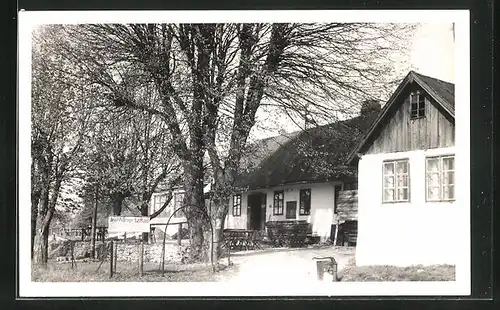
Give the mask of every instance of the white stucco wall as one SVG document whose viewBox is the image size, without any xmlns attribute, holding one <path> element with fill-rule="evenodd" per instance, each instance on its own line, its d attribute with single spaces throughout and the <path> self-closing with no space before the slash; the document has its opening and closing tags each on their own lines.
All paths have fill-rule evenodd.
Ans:
<svg viewBox="0 0 500 310">
<path fill-rule="evenodd" d="M 165 225 L 167 222 L 171 213 L 174 211 L 174 199 L 173 197 L 169 204 L 166 208 L 164 213 L 155 218 L 150 220 L 150 226 L 165 232 Z M 167 234 L 171 236 L 172 235 L 178 232 L 179 225 L 176 223 L 184 223 L 183 226 L 187 228 L 187 224 L 185 224 L 187 220 L 184 215 L 181 217 L 172 217 L 167 228 Z M 154 193 L 151 198 L 150 203 L 150 214 L 154 198 L 154 197 L 160 195 L 166 194 L 162 192 L 160 193 Z M 173 195 L 184 192 L 181 190 L 175 190 Z"/>
<path fill-rule="evenodd" d="M 176 223 L 183 223 L 183 228 L 187 228 L 186 220 L 185 216 L 181 218 L 172 218 L 169 223 L 167 227 L 167 235 L 173 236 L 172 235 L 178 232 L 179 225 Z M 150 226 L 160 230 L 163 231 L 161 232 L 165 231 L 165 225 L 168 219 L 169 218 L 161 217 L 157 217 L 157 218 L 150 220 Z"/>
<path fill-rule="evenodd" d="M 363 155 L 359 162 L 358 193 L 359 197 L 358 236 L 356 254 L 356 265 L 392 265 L 403 266 L 415 264 L 455 264 L 459 247 L 463 246 L 460 240 L 460 229 L 465 226 L 462 220 L 460 208 L 468 208 L 468 203 L 459 203 L 459 194 L 454 202 L 426 202 L 425 193 L 425 156 L 432 156 L 450 154 L 455 154 L 454 148 L 446 148 L 384 154 Z M 382 203 L 382 164 L 384 160 L 409 158 L 410 168 L 410 202 L 404 203 Z M 455 179 L 456 185 L 461 180 Z"/>
<path fill-rule="evenodd" d="M 334 186 L 342 182 L 329 182 L 327 183 L 322 183 L 300 184 L 270 188 L 242 193 L 242 203 L 241 216 L 232 216 L 231 206 L 226 221 L 225 227 L 235 229 L 247 229 L 247 198 L 249 194 L 256 193 L 263 193 L 267 194 L 266 212 L 266 221 L 271 221 L 286 220 L 286 210 L 284 210 L 283 215 L 273 215 L 273 207 L 274 191 L 280 190 L 284 190 L 284 208 L 286 208 L 286 201 L 297 201 L 297 215 L 295 220 L 305 220 L 309 223 L 312 223 L 312 232 L 323 238 L 330 238 L 331 226 L 336 220 L 336 214 L 333 213 L 334 209 Z M 299 197 L 300 189 L 306 189 L 311 188 L 311 210 L 310 215 L 299 215 Z"/>
<path fill-rule="evenodd" d="M 247 193 L 240 193 L 241 195 L 241 215 L 239 216 L 232 216 L 233 197 L 231 197 L 230 201 L 228 214 L 226 218 L 224 227 L 230 229 L 246 229 L 247 227 Z"/>
</svg>

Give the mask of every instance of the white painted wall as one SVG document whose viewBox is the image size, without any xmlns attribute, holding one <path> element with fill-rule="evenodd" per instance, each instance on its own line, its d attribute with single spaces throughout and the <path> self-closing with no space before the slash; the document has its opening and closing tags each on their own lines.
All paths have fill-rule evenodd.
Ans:
<svg viewBox="0 0 500 310">
<path fill-rule="evenodd" d="M 171 236 L 172 235 L 178 232 L 179 226 L 175 223 L 184 223 L 188 220 L 184 217 L 172 217 L 167 228 L 167 234 Z M 163 215 L 163 212 L 161 215 L 155 218 L 150 220 L 150 225 L 162 231 L 165 231 L 165 225 L 169 218 Z M 166 208 L 167 214 L 169 216 L 174 210 L 174 199 L 173 197 L 169 204 Z M 166 193 L 160 192 L 158 193 L 154 193 L 151 198 L 149 206 L 150 206 L 150 214 L 155 195 L 163 195 Z M 183 190 L 175 190 L 174 194 L 183 192 Z M 182 226 L 187 228 L 187 223 Z"/>
<path fill-rule="evenodd" d="M 457 236 L 461 236 L 460 229 L 464 229 L 460 208 L 469 208 L 469 202 L 463 203 L 457 200 L 453 202 L 425 202 L 425 156 L 455 154 L 455 148 L 451 148 L 423 150 L 385 154 L 363 155 L 359 162 L 358 196 L 359 194 L 358 236 L 356 254 L 356 265 L 388 265 L 405 266 L 415 264 L 421 264 L 425 265 L 446 263 L 455 264 L 461 246 L 465 246 L 465 241 L 461 242 Z M 403 159 L 408 158 L 410 162 L 410 202 L 382 204 L 382 161 L 390 159 Z M 458 189 L 460 180 L 455 179 Z M 456 195 L 457 199 L 461 196 Z"/>
<path fill-rule="evenodd" d="M 284 205 L 286 209 L 286 201 L 297 201 L 297 213 L 296 220 L 305 220 L 309 223 L 312 223 L 312 228 L 313 234 L 316 234 L 322 238 L 329 238 L 331 230 L 331 225 L 335 223 L 337 215 L 333 213 L 334 207 L 334 185 L 342 183 L 339 182 L 299 184 L 252 191 L 242 193 L 242 205 L 241 216 L 232 216 L 231 206 L 226 221 L 225 227 L 232 229 L 247 229 L 247 198 L 250 193 L 267 193 L 266 221 L 286 220 L 286 210 L 284 209 L 283 215 L 273 215 L 273 207 L 274 191 L 280 190 L 284 190 Z M 299 197 L 300 189 L 306 189 L 311 188 L 311 215 L 299 215 Z"/>
<path fill-rule="evenodd" d="M 232 216 L 233 197 L 231 197 L 230 201 L 228 214 L 225 222 L 224 227 L 230 229 L 247 229 L 247 193 L 240 193 L 241 195 L 241 215 L 239 216 Z"/>
</svg>

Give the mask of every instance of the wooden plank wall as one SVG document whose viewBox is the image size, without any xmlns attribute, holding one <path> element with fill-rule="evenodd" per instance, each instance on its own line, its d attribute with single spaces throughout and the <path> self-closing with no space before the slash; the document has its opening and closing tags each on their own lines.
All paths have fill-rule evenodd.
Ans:
<svg viewBox="0 0 500 310">
<path fill-rule="evenodd" d="M 425 107 L 426 109 L 424 118 L 410 119 L 410 102 L 409 92 L 404 95 L 404 102 L 401 104 L 395 103 L 395 106 L 400 106 L 397 110 L 388 113 L 386 120 L 378 131 L 378 135 L 365 153 L 370 154 L 400 152 L 422 149 L 440 148 L 453 146 L 455 141 L 455 131 L 454 122 L 445 116 L 435 101 L 426 95 Z M 418 90 L 413 87 L 412 91 Z M 419 91 L 423 94 L 423 89 Z"/>
<path fill-rule="evenodd" d="M 340 221 L 357 221 L 358 215 L 358 190 L 346 190 L 339 192 L 337 209 L 337 213 Z"/>
</svg>

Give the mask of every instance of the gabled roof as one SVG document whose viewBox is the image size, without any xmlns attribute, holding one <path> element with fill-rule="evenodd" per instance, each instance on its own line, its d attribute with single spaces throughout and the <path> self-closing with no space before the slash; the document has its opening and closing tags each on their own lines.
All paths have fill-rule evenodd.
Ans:
<svg viewBox="0 0 500 310">
<path fill-rule="evenodd" d="M 402 104 L 401 98 L 400 98 L 407 86 L 413 83 L 415 83 L 431 96 L 440 107 L 454 119 L 455 115 L 455 109 L 454 84 L 420 74 L 414 71 L 410 71 L 384 106 L 381 112 L 377 118 L 372 124 L 370 128 L 351 153 L 347 159 L 347 164 L 350 165 L 357 156 L 359 152 L 370 140 L 376 131 L 387 117 L 389 117 L 389 112 L 395 104 Z"/>
<path fill-rule="evenodd" d="M 375 118 L 377 113 L 369 114 L 297 132 L 285 137 L 281 136 L 270 138 L 273 142 L 266 139 L 263 143 L 263 147 L 271 145 L 277 148 L 260 159 L 253 169 L 247 169 L 241 173 L 235 184 L 237 188 L 252 189 L 265 188 L 296 183 L 322 182 L 343 179 L 352 179 L 356 173 L 355 169 L 345 166 L 344 162 L 352 149 Z M 259 148 L 258 142 L 255 148 Z"/>
</svg>

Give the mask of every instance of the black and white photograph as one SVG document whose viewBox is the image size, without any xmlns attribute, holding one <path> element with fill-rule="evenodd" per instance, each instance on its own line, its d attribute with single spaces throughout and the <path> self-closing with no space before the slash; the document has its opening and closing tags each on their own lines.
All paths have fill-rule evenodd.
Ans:
<svg viewBox="0 0 500 310">
<path fill-rule="evenodd" d="M 19 12 L 19 293 L 21 297 L 164 296 L 313 296 L 470 295 L 470 175 L 469 12 L 464 10 L 322 11 L 254 11 L 213 11 Z"/>
</svg>

